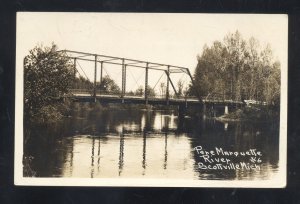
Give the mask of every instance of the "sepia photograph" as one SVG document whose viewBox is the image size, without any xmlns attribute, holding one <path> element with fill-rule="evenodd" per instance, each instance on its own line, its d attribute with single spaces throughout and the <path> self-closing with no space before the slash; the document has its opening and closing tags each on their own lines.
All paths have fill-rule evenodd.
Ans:
<svg viewBox="0 0 300 204">
<path fill-rule="evenodd" d="M 284 188 L 286 184 L 287 131 L 288 16 L 284 14 L 198 14 L 176 13 L 113 13 L 17 12 L 16 43 L 15 150 L 15 185 L 61 186 L 115 186 L 214 187 Z"/>
</svg>

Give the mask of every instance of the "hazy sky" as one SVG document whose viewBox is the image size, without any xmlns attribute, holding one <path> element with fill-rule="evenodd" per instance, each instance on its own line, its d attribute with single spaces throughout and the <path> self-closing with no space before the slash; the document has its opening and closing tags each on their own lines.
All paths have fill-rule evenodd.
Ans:
<svg viewBox="0 0 300 204">
<path fill-rule="evenodd" d="M 22 66 L 22 58 L 29 53 L 27 52 L 39 43 L 49 46 L 53 42 L 58 45 L 59 49 L 65 49 L 123 57 L 186 67 L 193 73 L 197 63 L 196 56 L 202 53 L 202 49 L 205 44 L 211 45 L 214 40 L 223 40 L 224 36 L 230 32 L 239 31 L 245 40 L 252 36 L 259 40 L 262 47 L 269 42 L 273 50 L 275 58 L 281 62 L 282 68 L 285 71 L 287 67 L 287 41 L 288 37 L 287 30 L 288 19 L 287 15 L 227 14 L 173 14 L 127 13 L 32 13 L 26 12 L 17 14 L 17 66 Z M 88 75 L 92 75 L 93 71 L 89 68 Z M 138 76 L 137 71 L 133 70 L 131 72 Z M 152 77 L 158 78 L 159 74 Z M 129 80 L 129 85 L 132 81 L 134 80 Z M 156 80 L 151 79 L 152 83 Z M 143 84 L 142 79 L 139 83 Z"/>
</svg>

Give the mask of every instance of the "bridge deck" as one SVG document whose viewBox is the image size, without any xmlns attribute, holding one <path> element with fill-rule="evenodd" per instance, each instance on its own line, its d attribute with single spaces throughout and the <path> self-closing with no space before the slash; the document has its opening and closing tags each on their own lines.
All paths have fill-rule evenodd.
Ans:
<svg viewBox="0 0 300 204">
<path fill-rule="evenodd" d="M 146 102 L 145 98 L 144 97 L 134 96 L 124 96 L 124 97 L 113 95 L 98 95 L 95 97 L 90 94 L 84 94 L 80 93 L 82 94 L 73 94 L 67 97 L 79 102 L 94 102 L 96 97 L 96 100 L 101 102 L 104 103 L 114 103 L 135 104 L 145 104 Z M 195 98 L 169 98 L 169 102 L 164 98 L 157 98 L 149 97 L 148 100 L 148 104 L 153 105 L 197 105 L 206 104 L 227 105 L 242 105 L 243 103 L 239 101 L 225 100 L 202 100 L 202 102 Z"/>
</svg>

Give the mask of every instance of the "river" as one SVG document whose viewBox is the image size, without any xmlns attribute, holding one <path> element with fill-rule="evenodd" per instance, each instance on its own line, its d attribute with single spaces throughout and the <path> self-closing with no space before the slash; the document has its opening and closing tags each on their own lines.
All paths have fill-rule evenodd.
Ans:
<svg viewBox="0 0 300 204">
<path fill-rule="evenodd" d="M 117 109 L 108 107 L 104 110 L 84 109 L 72 113 L 71 117 L 67 117 L 57 123 L 40 125 L 33 124 L 25 126 L 24 137 L 24 162 L 23 172 L 24 176 L 45 177 L 103 178 L 174 178 L 198 180 L 204 179 L 221 180 L 225 179 L 236 180 L 270 179 L 278 173 L 279 148 L 279 140 L 278 123 L 263 123 L 237 122 L 225 123 L 210 119 L 203 120 L 197 117 L 190 117 L 178 118 L 177 110 L 148 110 L 136 108 Z M 207 169 L 199 168 L 200 159 L 195 149 L 198 145 L 208 150 L 212 150 L 216 147 L 232 151 L 245 151 L 252 148 L 262 152 L 262 162 L 259 170 L 236 169 L 223 170 Z"/>
</svg>

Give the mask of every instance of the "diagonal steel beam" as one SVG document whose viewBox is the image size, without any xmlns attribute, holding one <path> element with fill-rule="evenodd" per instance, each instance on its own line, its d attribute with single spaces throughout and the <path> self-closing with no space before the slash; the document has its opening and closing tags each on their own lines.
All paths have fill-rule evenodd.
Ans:
<svg viewBox="0 0 300 204">
<path fill-rule="evenodd" d="M 178 96 L 178 94 L 174 85 L 170 77 L 170 72 L 169 75 L 167 71 L 165 71 L 166 74 L 168 78 L 168 80 L 170 83 L 174 91 L 176 96 Z"/>
</svg>

